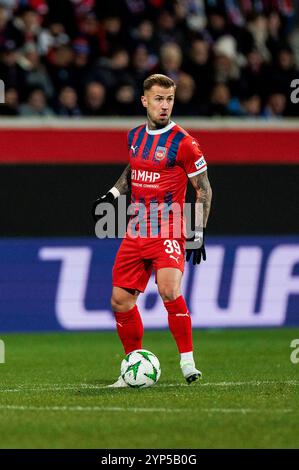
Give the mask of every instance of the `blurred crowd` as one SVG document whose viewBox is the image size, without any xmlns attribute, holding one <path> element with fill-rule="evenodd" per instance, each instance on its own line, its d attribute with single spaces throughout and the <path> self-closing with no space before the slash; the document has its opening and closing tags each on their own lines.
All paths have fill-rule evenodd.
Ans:
<svg viewBox="0 0 299 470">
<path fill-rule="evenodd" d="M 266 118 L 285 116 L 299 116 L 299 104 L 293 104 L 290 99 L 292 81 L 299 78 L 299 34 L 297 2 L 289 0 L 173 0 L 10 0 L 0 0 L 0 78 L 5 84 L 5 103 L 0 105 L 0 116 L 59 116 L 68 117 L 116 115 L 120 116 L 145 115 L 140 103 L 143 80 L 152 73 L 165 73 L 177 83 L 175 114 L 185 116 L 262 116 Z"/>
</svg>

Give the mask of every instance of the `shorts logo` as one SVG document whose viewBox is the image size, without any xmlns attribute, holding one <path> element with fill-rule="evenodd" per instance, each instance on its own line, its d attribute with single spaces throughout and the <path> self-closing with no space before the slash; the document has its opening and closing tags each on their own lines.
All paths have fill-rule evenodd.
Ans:
<svg viewBox="0 0 299 470">
<path fill-rule="evenodd" d="M 155 153 L 154 158 L 160 161 L 164 159 L 167 153 L 167 148 L 165 147 L 158 146 L 156 149 Z"/>
</svg>

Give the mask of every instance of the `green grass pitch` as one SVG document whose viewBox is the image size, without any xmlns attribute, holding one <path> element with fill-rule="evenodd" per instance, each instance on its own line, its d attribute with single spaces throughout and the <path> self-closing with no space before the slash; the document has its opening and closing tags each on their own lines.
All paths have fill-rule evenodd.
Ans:
<svg viewBox="0 0 299 470">
<path fill-rule="evenodd" d="M 299 336 L 299 329 L 288 329 L 212 330 L 194 331 L 197 364 L 203 373 L 203 380 L 189 386 L 185 384 L 178 366 L 178 356 L 175 345 L 168 331 L 145 331 L 144 348 L 151 350 L 159 357 L 162 369 L 161 379 L 157 385 L 148 389 L 105 389 L 105 385 L 112 383 L 118 376 L 123 352 L 115 332 L 89 333 L 34 334 L 0 335 L 5 342 L 6 364 L 0 364 L 0 448 L 161 448 L 299 448 L 298 424 L 299 420 L 299 364 L 293 364 L 290 360 L 290 342 Z"/>
</svg>

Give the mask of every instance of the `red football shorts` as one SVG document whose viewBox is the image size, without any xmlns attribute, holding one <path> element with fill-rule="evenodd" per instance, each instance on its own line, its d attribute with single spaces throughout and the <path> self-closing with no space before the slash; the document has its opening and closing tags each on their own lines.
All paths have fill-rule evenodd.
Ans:
<svg viewBox="0 0 299 470">
<path fill-rule="evenodd" d="M 184 273 L 185 247 L 185 239 L 147 238 L 138 237 L 132 238 L 126 235 L 121 244 L 116 256 L 112 274 L 112 284 L 115 286 L 137 290 L 144 292 L 152 272 L 162 268 L 176 268 Z"/>
</svg>

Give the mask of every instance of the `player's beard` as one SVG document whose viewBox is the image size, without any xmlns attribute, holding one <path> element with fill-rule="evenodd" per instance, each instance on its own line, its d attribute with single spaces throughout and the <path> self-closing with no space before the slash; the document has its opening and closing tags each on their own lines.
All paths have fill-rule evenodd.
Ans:
<svg viewBox="0 0 299 470">
<path fill-rule="evenodd" d="M 169 124 L 170 120 L 170 116 L 164 119 L 154 119 L 148 112 L 147 115 L 147 119 L 151 126 L 155 126 L 155 129 L 161 129 L 165 127 Z"/>
</svg>

